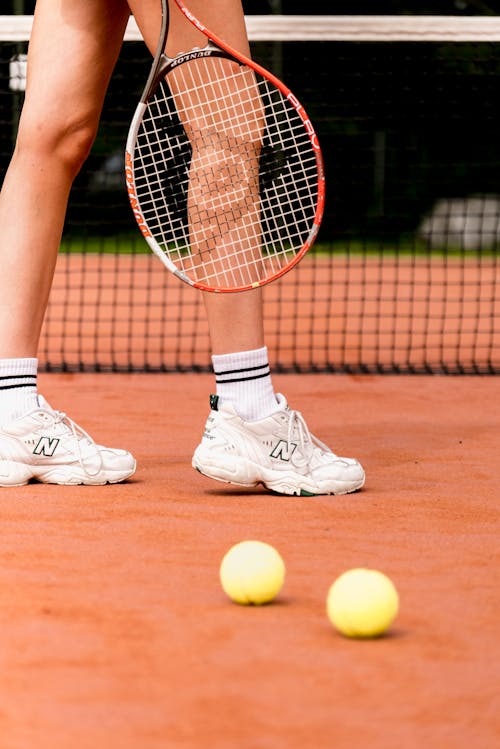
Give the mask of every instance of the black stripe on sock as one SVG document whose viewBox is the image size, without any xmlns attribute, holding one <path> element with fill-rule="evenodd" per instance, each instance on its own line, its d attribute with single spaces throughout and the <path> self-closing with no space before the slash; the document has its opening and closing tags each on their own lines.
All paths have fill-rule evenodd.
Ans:
<svg viewBox="0 0 500 749">
<path fill-rule="evenodd" d="M 7 375 L 9 376 L 0 377 L 0 390 L 6 390 L 11 389 L 31 387 L 35 387 L 37 383 L 37 375 Z M 9 381 L 13 380 L 19 380 L 19 382 L 12 384 L 3 384 Z"/>
<path fill-rule="evenodd" d="M 250 372 L 261 369 L 265 368 L 269 369 L 269 365 L 267 362 L 266 364 L 250 367 L 232 370 L 218 370 L 220 371 L 214 369 L 214 374 L 218 376 L 229 374 L 238 374 L 246 372 Z"/>
<path fill-rule="evenodd" d="M 20 374 L 16 374 L 18 375 L 10 375 L 0 376 L 0 382 L 4 380 L 21 379 L 32 379 L 36 380 L 37 379 L 37 375 L 25 374 L 27 375 Z"/>
<path fill-rule="evenodd" d="M 269 365 L 267 362 L 266 364 L 250 367 L 232 370 L 226 370 L 218 371 L 214 369 L 214 375 L 221 375 L 241 373 L 254 371 L 259 369 L 268 368 L 269 370 Z"/>
<path fill-rule="evenodd" d="M 235 382 L 250 381 L 270 376 L 270 371 L 268 367 L 268 371 L 258 375 L 253 375 L 246 377 L 235 378 L 225 379 L 216 378 L 215 380 L 217 384 L 222 384 Z"/>
<path fill-rule="evenodd" d="M 0 390 L 19 390 L 20 388 L 31 387 L 35 387 L 27 382 L 26 385 L 8 385 L 0 386 Z"/>
</svg>

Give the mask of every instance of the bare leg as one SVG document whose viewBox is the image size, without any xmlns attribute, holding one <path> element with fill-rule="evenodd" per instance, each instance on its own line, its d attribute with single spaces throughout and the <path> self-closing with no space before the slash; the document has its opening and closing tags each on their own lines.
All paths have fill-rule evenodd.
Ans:
<svg viewBox="0 0 500 749">
<path fill-rule="evenodd" d="M 34 479 L 44 483 L 98 485 L 123 481 L 135 472 L 135 459 L 127 451 L 99 446 L 63 414 L 52 409 L 36 391 L 37 349 L 60 241 L 70 186 L 93 142 L 107 85 L 120 48 L 129 8 L 122 0 L 38 0 L 29 52 L 27 92 L 15 151 L 2 190 L 0 202 L 0 453 L 0 486 L 21 486 Z"/>
<path fill-rule="evenodd" d="M 36 356 L 40 333 L 53 276 L 57 252 L 59 246 L 70 187 L 93 142 L 107 85 L 120 48 L 128 13 L 124 0 L 38 0 L 29 54 L 27 90 L 16 148 L 2 188 L 0 208 L 0 358 Z"/>
<path fill-rule="evenodd" d="M 206 292 L 203 296 L 209 325 L 212 354 L 224 354 L 261 348 L 264 344 L 262 290 L 253 290 L 245 293 L 219 295 Z M 212 3 L 205 0 L 190 0 L 189 5 L 191 11 L 210 28 L 239 50 L 248 55 L 249 49 L 242 7 L 239 0 L 218 0 Z M 171 1 L 171 24 L 167 50 L 171 55 L 181 50 L 186 50 L 196 45 L 203 46 L 206 41 L 205 37 L 195 30 L 182 16 Z M 150 49 L 154 51 L 159 25 L 159 3 L 155 0 L 129 0 L 130 7 Z"/>
<path fill-rule="evenodd" d="M 301 415 L 288 408 L 284 396 L 275 398 L 272 389 L 267 414 L 256 416 L 242 415 L 237 397 L 219 405 L 216 398 L 212 403 L 212 411 L 206 423 L 204 435 L 194 454 L 192 464 L 201 473 L 218 480 L 253 487 L 260 483 L 278 493 L 300 495 L 348 493 L 360 489 L 364 482 L 364 472 L 357 460 L 338 457 L 311 435 Z M 230 387 L 243 379 L 250 390 L 255 385 L 254 400 L 262 401 L 261 393 L 255 398 L 258 383 L 270 378 L 267 357 L 262 348 L 264 340 L 261 289 L 242 293 L 221 295 L 206 293 L 205 298 L 214 357 L 216 380 Z M 248 52 L 243 16 L 239 0 L 190 0 L 191 9 L 207 26 L 244 52 Z M 169 54 L 205 43 L 187 26 L 178 20 L 174 27 L 174 38 L 170 38 Z M 154 47 L 154 33 L 149 25 L 152 17 L 145 11 L 151 0 L 129 0 L 150 47 Z M 197 140 L 190 135 L 194 150 Z"/>
<path fill-rule="evenodd" d="M 264 346 L 264 331 L 262 309 L 262 291 L 258 289 L 252 291 L 240 293 L 237 300 L 231 295 L 216 295 L 205 293 L 204 298 L 210 332 L 212 350 L 213 354 L 218 354 L 255 349 Z"/>
</svg>

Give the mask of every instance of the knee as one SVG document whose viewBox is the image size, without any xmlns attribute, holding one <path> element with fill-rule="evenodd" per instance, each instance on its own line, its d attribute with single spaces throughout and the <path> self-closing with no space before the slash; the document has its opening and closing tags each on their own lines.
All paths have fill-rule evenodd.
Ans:
<svg viewBox="0 0 500 749">
<path fill-rule="evenodd" d="M 77 174 L 89 153 L 97 132 L 98 121 L 90 117 L 67 116 L 61 119 L 53 118 L 40 119 L 29 115 L 21 117 L 17 141 L 17 150 L 20 155 L 27 155 L 38 160 L 55 161 L 73 176 Z"/>
</svg>

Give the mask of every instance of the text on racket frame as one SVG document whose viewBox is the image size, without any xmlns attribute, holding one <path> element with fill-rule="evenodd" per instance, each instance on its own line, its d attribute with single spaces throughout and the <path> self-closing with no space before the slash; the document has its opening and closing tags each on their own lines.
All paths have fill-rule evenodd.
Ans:
<svg viewBox="0 0 500 749">
<path fill-rule="evenodd" d="M 311 121 L 308 117 L 302 105 L 292 92 L 288 92 L 287 98 L 297 112 L 301 119 L 310 138 L 313 148 L 319 152 L 320 148 L 317 136 Z"/>
<path fill-rule="evenodd" d="M 127 191 L 133 214 L 141 232 L 144 237 L 152 237 L 151 233 L 147 226 L 146 222 L 139 207 L 134 181 L 132 163 L 132 158 L 129 152 L 126 150 L 125 161 L 125 174 Z"/>
</svg>

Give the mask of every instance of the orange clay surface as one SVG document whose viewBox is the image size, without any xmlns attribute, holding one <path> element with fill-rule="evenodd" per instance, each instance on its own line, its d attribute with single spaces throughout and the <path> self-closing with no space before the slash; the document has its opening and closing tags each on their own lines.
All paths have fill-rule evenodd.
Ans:
<svg viewBox="0 0 500 749">
<path fill-rule="evenodd" d="M 312 431 L 342 454 L 358 456 L 367 470 L 367 486 L 358 494 L 343 497 L 289 498 L 212 482 L 190 468 L 191 454 L 201 435 L 213 378 L 209 375 L 44 375 L 39 378 L 42 392 L 55 407 L 65 410 L 100 442 L 129 448 L 138 457 L 137 475 L 126 484 L 92 488 L 37 485 L 0 490 L 0 749 L 496 749 L 500 744 L 500 700 L 499 595 L 500 585 L 499 462 L 500 384 L 499 378 L 317 375 L 274 377 L 274 383 L 305 416 Z M 325 616 L 327 588 L 341 572 L 356 566 L 375 567 L 390 576 L 400 592 L 401 612 L 387 636 L 373 641 L 348 640 L 336 633 Z M 269 542 L 279 550 L 287 565 L 286 583 L 275 603 L 262 607 L 240 607 L 227 600 L 217 579 L 220 561 L 230 545 L 249 537 Z"/>
</svg>

